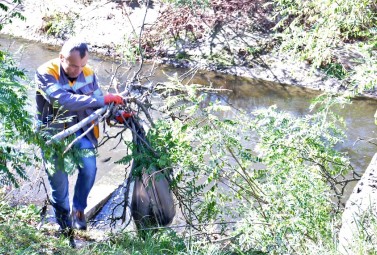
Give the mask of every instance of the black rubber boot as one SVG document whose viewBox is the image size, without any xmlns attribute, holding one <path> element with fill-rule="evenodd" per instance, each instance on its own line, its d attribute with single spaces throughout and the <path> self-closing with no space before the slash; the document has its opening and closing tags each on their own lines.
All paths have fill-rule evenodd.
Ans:
<svg viewBox="0 0 377 255">
<path fill-rule="evenodd" d="M 75 209 L 72 213 L 72 216 L 73 228 L 80 230 L 87 230 L 87 224 L 85 215 L 83 211 L 75 211 Z"/>
</svg>

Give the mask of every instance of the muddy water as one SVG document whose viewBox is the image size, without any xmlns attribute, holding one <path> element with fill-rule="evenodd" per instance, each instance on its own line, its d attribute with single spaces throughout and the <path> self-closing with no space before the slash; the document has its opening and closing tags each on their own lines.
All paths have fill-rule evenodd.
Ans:
<svg viewBox="0 0 377 255">
<path fill-rule="evenodd" d="M 228 89 L 232 91 L 224 98 L 230 103 L 237 108 L 241 108 L 251 112 L 257 109 L 266 108 L 272 105 L 276 105 L 279 109 L 287 111 L 297 116 L 302 116 L 309 113 L 308 107 L 312 99 L 322 93 L 308 89 L 290 86 L 269 82 L 255 80 L 209 72 L 199 72 L 194 79 L 195 83 L 206 84 L 212 83 L 214 86 Z M 377 149 L 374 145 L 364 142 L 355 143 L 358 138 L 362 138 L 367 139 L 375 137 L 376 128 L 373 116 L 377 108 L 377 100 L 367 99 L 361 99 L 359 100 L 354 100 L 352 104 L 338 110 L 339 114 L 343 117 L 347 125 L 346 133 L 347 137 L 344 143 L 338 146 L 343 150 L 349 153 L 353 165 L 358 172 L 363 172 Z M 58 56 L 58 49 L 20 39 L 16 40 L 10 39 L 5 36 L 0 36 L 0 47 L 2 50 L 7 49 L 14 54 L 15 59 L 20 68 L 25 69 L 29 78 L 32 79 L 36 68 L 41 64 L 48 60 Z M 116 63 L 110 61 L 106 61 L 96 56 L 92 56 L 88 63 L 96 70 L 100 84 L 107 84 L 110 80 L 110 74 L 116 67 Z M 161 81 L 167 79 L 164 73 L 171 74 L 176 72 L 181 73 L 188 71 L 173 68 L 162 67 L 156 70 L 153 79 Z M 114 159 L 121 157 L 121 152 L 112 151 L 110 146 L 101 150 L 100 158 L 104 158 L 113 157 L 110 162 L 114 162 Z M 99 160 L 98 173 L 97 179 L 101 178 L 113 165 L 113 163 L 106 163 Z M 33 101 L 34 91 L 30 90 L 30 95 L 31 101 Z M 126 71 L 120 79 L 128 77 Z"/>
<path fill-rule="evenodd" d="M 266 108 L 272 105 L 277 105 L 278 109 L 287 111 L 296 116 L 303 116 L 310 113 L 309 106 L 312 100 L 324 92 L 265 81 L 252 80 L 246 78 L 231 76 L 225 76 L 209 72 L 198 74 L 197 80 L 199 83 L 206 84 L 210 81 L 218 86 L 228 89 L 232 91 L 228 99 L 236 108 L 241 108 L 251 112 L 257 109 Z M 334 109 L 339 116 L 343 118 L 346 124 L 346 138 L 343 144 L 339 144 L 338 148 L 348 153 L 351 159 L 352 164 L 357 171 L 361 173 L 364 172 L 372 157 L 377 152 L 377 147 L 367 142 L 357 140 L 360 138 L 367 139 L 376 138 L 377 127 L 374 123 L 374 114 L 377 108 L 377 100 L 368 98 L 355 99 L 351 104 L 344 105 L 343 108 Z"/>
</svg>

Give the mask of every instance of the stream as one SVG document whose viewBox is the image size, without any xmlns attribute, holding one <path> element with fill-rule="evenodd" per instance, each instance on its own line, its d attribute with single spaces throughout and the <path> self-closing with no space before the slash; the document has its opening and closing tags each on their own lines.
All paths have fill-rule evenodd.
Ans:
<svg viewBox="0 0 377 255">
<path fill-rule="evenodd" d="M 204 71 L 199 71 L 194 78 L 193 82 L 204 85 L 211 84 L 215 87 L 225 88 L 232 91 L 226 94 L 226 100 L 235 107 L 251 112 L 257 109 L 266 108 L 272 105 L 276 105 L 278 109 L 286 111 L 296 116 L 303 116 L 309 113 L 309 108 L 310 102 L 322 92 L 304 88 L 245 78 Z M 352 104 L 346 105 L 337 113 L 343 117 L 347 127 L 346 133 L 347 137 L 342 145 L 341 143 L 338 148 L 343 151 L 347 151 L 350 157 L 353 166 L 359 174 L 364 172 L 376 150 L 375 146 L 367 142 L 363 141 L 355 143 L 359 138 L 367 139 L 376 137 L 375 131 L 377 127 L 374 123 L 374 114 L 377 108 L 377 100 L 366 98 L 354 99 Z M 7 50 L 12 53 L 15 60 L 19 67 L 25 70 L 28 77 L 32 80 L 37 67 L 50 59 L 58 57 L 58 50 L 57 48 L 21 39 L 13 39 L 4 35 L 0 35 L 0 50 Z M 110 80 L 110 75 L 117 65 L 114 61 L 106 60 L 92 54 L 89 60 L 89 64 L 93 67 L 97 74 L 100 84 L 108 84 Z M 154 73 L 153 79 L 159 81 L 163 81 L 167 79 L 166 74 L 171 75 L 175 73 L 181 74 L 188 71 L 170 67 L 160 66 Z M 109 170 L 109 165 L 98 159 L 98 167 L 97 180 L 104 176 Z M 105 148 L 99 158 L 121 158 L 122 155 L 115 155 L 110 149 Z M 33 108 L 35 92 L 31 89 L 29 93 L 31 104 L 31 111 L 35 111 Z M 348 196 L 352 191 L 352 187 L 348 187 Z"/>
</svg>

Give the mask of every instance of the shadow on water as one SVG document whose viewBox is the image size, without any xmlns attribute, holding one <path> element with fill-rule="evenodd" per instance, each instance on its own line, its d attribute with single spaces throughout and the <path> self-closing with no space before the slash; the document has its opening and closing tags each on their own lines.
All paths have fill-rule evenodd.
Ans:
<svg viewBox="0 0 377 255">
<path fill-rule="evenodd" d="M 231 90 L 226 95 L 225 100 L 235 107 L 251 113 L 256 110 L 266 108 L 275 105 L 281 110 L 286 111 L 296 116 L 303 116 L 309 113 L 309 107 L 311 100 L 321 94 L 321 92 L 299 87 L 295 87 L 282 84 L 227 75 L 211 72 L 199 71 L 193 79 L 192 82 L 206 85 L 211 84 L 215 87 Z M 340 149 L 349 153 L 353 167 L 360 173 L 364 172 L 376 150 L 375 146 L 366 142 L 356 142 L 360 138 L 367 139 L 375 137 L 376 124 L 374 124 L 374 114 L 377 108 L 377 100 L 369 99 L 356 99 L 351 104 L 337 110 L 339 114 L 344 120 L 347 126 L 346 134 L 347 136 L 343 144 L 338 145 Z M 28 76 L 32 79 L 36 68 L 44 62 L 58 56 L 58 49 L 33 42 L 19 39 L 15 40 L 0 36 L 0 49 L 7 49 L 14 54 L 17 64 L 26 71 Z M 100 84 L 107 84 L 110 82 L 111 70 L 115 70 L 116 64 L 111 61 L 106 61 L 96 56 L 92 56 L 88 63 L 94 68 L 97 73 Z M 182 74 L 188 70 L 161 66 L 155 72 L 153 78 L 156 81 L 167 81 L 166 74 L 171 75 L 175 73 Z M 120 72 L 121 79 L 125 79 L 131 74 L 132 70 L 124 70 Z M 30 90 L 30 97 L 34 98 L 34 91 Z M 99 173 L 102 167 L 109 168 L 99 165 Z"/>
<path fill-rule="evenodd" d="M 89 222 L 90 226 L 94 228 L 107 230 L 109 227 L 113 229 L 121 229 L 127 227 L 130 222 L 131 215 L 128 207 L 124 216 L 124 220 L 122 220 L 123 216 L 124 208 L 124 198 L 127 191 L 127 186 L 122 184 L 114 191 L 109 199 L 94 216 Z"/>
</svg>

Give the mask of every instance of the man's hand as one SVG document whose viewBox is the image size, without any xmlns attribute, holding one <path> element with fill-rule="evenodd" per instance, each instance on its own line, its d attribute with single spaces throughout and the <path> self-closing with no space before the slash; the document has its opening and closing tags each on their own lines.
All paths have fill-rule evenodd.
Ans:
<svg viewBox="0 0 377 255">
<path fill-rule="evenodd" d="M 116 104 L 124 104 L 123 99 L 121 96 L 112 94 L 108 94 L 104 96 L 104 101 L 106 105 L 113 103 Z"/>
<path fill-rule="evenodd" d="M 126 119 L 134 115 L 134 113 L 130 112 L 123 111 L 119 111 L 115 118 L 120 124 L 123 124 Z"/>
</svg>

